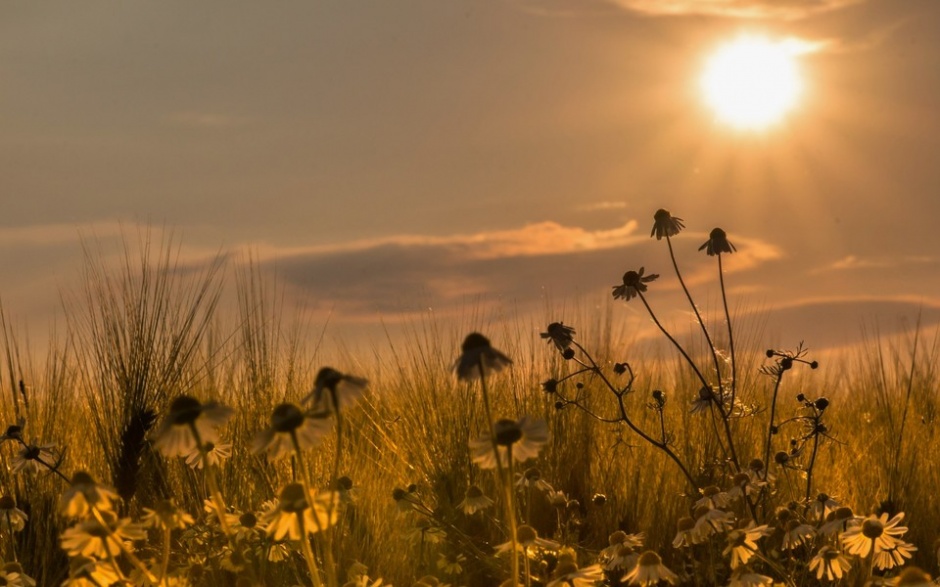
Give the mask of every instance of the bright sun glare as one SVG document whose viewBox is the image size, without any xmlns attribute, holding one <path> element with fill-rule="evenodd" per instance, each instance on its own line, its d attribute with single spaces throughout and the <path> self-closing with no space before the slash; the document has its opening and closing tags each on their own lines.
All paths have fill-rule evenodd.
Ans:
<svg viewBox="0 0 940 587">
<path fill-rule="evenodd" d="M 709 59 L 700 81 L 707 103 L 721 120 L 735 127 L 743 129 L 762 129 L 782 119 L 798 103 L 803 87 L 797 61 L 799 46 L 791 41 L 773 41 L 763 37 L 745 36 L 721 46 Z"/>
</svg>

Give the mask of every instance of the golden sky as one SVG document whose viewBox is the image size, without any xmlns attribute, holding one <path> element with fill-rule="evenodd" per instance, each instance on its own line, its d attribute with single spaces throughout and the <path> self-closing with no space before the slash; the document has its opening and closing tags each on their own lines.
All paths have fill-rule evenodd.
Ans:
<svg viewBox="0 0 940 587">
<path fill-rule="evenodd" d="M 248 250 L 279 277 L 291 299 L 304 300 L 336 332 L 367 333 L 369 325 L 407 320 L 432 308 L 437 316 L 462 315 L 480 306 L 495 313 L 536 311 L 536 321 L 566 320 L 563 308 L 603 305 L 625 270 L 641 267 L 662 274 L 650 300 L 674 320 L 686 320 L 664 243 L 648 238 L 654 211 L 666 207 L 688 227 L 674 242 L 681 263 L 703 304 L 717 307 L 714 260 L 696 251 L 713 227 L 723 227 L 740 252 L 728 260 L 728 281 L 737 308 L 770 310 L 767 344 L 823 346 L 853 341 L 864 324 L 888 332 L 920 315 L 927 325 L 940 320 L 940 163 L 940 3 L 935 0 L 563 0 L 280 2 L 275 5 L 237 0 L 130 2 L 90 1 L 0 3 L 0 182 L 0 296 L 6 313 L 41 331 L 80 278 L 82 243 L 97 238 L 106 249 L 144 226 L 171 230 L 181 240 L 184 262 L 197 265 L 221 250 L 239 264 Z M 797 58 L 805 87 L 801 99 L 782 121 L 759 131 L 741 131 L 721 122 L 705 104 L 697 80 L 715 47 L 744 33 L 796 41 L 809 48 Z M 641 308 L 617 303 L 615 316 L 645 324 Z"/>
</svg>

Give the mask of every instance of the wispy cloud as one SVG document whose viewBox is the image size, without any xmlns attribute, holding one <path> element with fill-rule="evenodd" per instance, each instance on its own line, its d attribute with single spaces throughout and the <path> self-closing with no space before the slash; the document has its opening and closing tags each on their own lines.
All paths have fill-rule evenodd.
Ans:
<svg viewBox="0 0 940 587">
<path fill-rule="evenodd" d="M 825 266 L 814 270 L 813 273 L 820 273 L 832 270 L 840 271 L 894 268 L 899 268 L 906 265 L 919 265 L 934 264 L 938 261 L 935 257 L 927 256 L 887 256 L 861 257 L 854 255 L 848 255 Z"/>
<path fill-rule="evenodd" d="M 796 20 L 824 12 L 841 9 L 866 0 L 610 0 L 616 4 L 627 9 L 652 16 L 713 16 L 746 19 Z"/>
</svg>

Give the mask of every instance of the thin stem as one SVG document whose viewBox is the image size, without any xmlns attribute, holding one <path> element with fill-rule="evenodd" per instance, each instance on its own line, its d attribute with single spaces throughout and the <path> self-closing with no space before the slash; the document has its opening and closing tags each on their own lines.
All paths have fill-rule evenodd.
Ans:
<svg viewBox="0 0 940 587">
<path fill-rule="evenodd" d="M 164 543 L 163 555 L 160 568 L 159 577 L 161 585 L 167 583 L 166 577 L 170 558 L 170 551 L 171 529 L 168 525 L 164 529 L 163 537 Z"/>
<path fill-rule="evenodd" d="M 810 499 L 812 486 L 813 472 L 818 452 L 819 442 L 819 433 L 814 430 L 813 437 L 813 449 L 811 455 L 810 461 L 807 467 L 806 474 L 807 472 L 806 489 L 806 497 L 807 501 Z"/>
<path fill-rule="evenodd" d="M 314 554 L 311 545 L 311 541 L 307 535 L 304 523 L 303 516 L 298 516 L 302 536 L 300 542 L 302 543 L 304 556 L 314 587 L 322 587 L 322 583 Z M 314 507 L 311 503 L 310 507 Z"/>
<path fill-rule="evenodd" d="M 729 341 L 729 347 L 732 373 L 731 382 L 731 410 L 733 411 L 735 401 L 737 385 L 737 378 L 736 371 L 737 367 L 732 324 L 727 300 L 726 291 L 723 275 L 722 257 L 719 251 L 718 259 L 720 286 L 722 298 L 726 319 Z"/>
<path fill-rule="evenodd" d="M 717 351 L 715 346 L 711 339 L 704 321 L 682 277 L 676 260 L 670 238 L 667 233 L 666 239 L 671 259 L 676 275 L 690 305 L 702 330 L 712 356 L 717 377 L 719 392 L 719 396 L 724 400 L 724 396 L 719 361 Z"/>
<path fill-rule="evenodd" d="M 512 444 L 507 447 L 507 464 L 506 473 L 508 480 L 504 481 L 504 487 L 511 543 L 511 550 L 512 556 L 511 563 L 512 583 L 514 586 L 518 584 L 519 570 L 519 554 L 517 551 L 518 546 L 517 525 L 514 505 L 512 479 L 513 473 Z M 526 587 L 529 587 L 529 580 L 526 576 Z"/>
<path fill-rule="evenodd" d="M 642 292 L 637 289 L 637 294 L 643 303 L 652 319 L 656 325 L 660 330 L 680 353 L 692 369 L 699 380 L 704 387 L 710 388 L 709 383 L 700 371 L 695 363 L 680 344 L 665 328 L 656 316 Z"/>
</svg>

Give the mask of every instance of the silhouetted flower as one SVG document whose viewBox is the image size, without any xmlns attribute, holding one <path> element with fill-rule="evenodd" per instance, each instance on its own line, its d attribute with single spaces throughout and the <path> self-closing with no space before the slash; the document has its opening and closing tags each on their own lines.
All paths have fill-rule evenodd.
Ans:
<svg viewBox="0 0 940 587">
<path fill-rule="evenodd" d="M 575 329 L 569 326 L 565 326 L 562 322 L 553 322 L 547 326 L 547 332 L 540 333 L 541 338 L 548 339 L 548 343 L 553 343 L 559 351 L 563 351 L 569 347 L 573 341 L 573 336 L 575 333 Z"/>
<path fill-rule="evenodd" d="M 647 287 L 645 284 L 655 280 L 660 276 L 657 274 L 651 274 L 644 277 L 644 267 L 640 267 L 639 271 L 628 271 L 623 276 L 623 285 L 613 286 L 612 296 L 616 299 L 623 298 L 626 302 L 635 297 L 640 293 L 647 291 Z"/>
<path fill-rule="evenodd" d="M 709 256 L 719 255 L 722 253 L 734 253 L 736 249 L 733 244 L 728 241 L 725 231 L 720 228 L 714 228 L 711 232 L 708 240 L 699 247 L 698 251 L 705 250 Z"/>
<path fill-rule="evenodd" d="M 675 236 L 685 227 L 681 218 L 673 217 L 668 210 L 660 209 L 654 215 L 654 224 L 651 233 L 651 237 L 655 236 L 658 241 L 665 237 Z"/>
<path fill-rule="evenodd" d="M 202 403 L 196 399 L 186 395 L 175 398 L 170 406 L 169 413 L 159 429 L 154 433 L 154 446 L 166 456 L 170 457 L 186 455 L 210 442 L 219 443 L 219 437 L 217 428 L 227 422 L 235 412 L 230 408 L 215 402 Z"/>
<path fill-rule="evenodd" d="M 316 375 L 313 390 L 301 401 L 302 405 L 313 400 L 313 412 L 335 412 L 339 410 L 345 411 L 355 404 L 367 389 L 368 381 L 363 378 L 344 374 L 330 367 L 322 367 Z"/>
<path fill-rule="evenodd" d="M 454 366 L 458 379 L 470 381 L 479 378 L 482 372 L 484 376 L 492 372 L 498 372 L 513 362 L 505 355 L 492 347 L 489 340 L 481 334 L 473 332 L 467 336 L 462 345 L 462 353 L 456 362 Z"/>
</svg>

